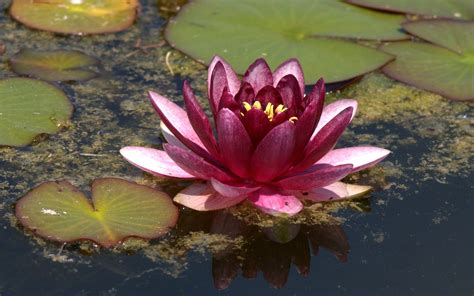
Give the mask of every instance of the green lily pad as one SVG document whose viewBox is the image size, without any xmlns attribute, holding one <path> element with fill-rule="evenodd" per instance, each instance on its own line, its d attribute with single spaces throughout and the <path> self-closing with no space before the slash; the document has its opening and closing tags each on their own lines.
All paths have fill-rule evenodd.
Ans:
<svg viewBox="0 0 474 296">
<path fill-rule="evenodd" d="M 231 1 L 196 0 L 186 5 L 174 19 L 170 21 L 166 29 L 166 38 L 171 45 L 203 63 L 209 62 L 214 54 L 221 56 L 231 63 L 237 72 L 243 74 L 249 64 L 261 56 L 274 68 L 286 59 L 294 57 L 299 59 L 310 84 L 323 76 L 328 83 L 346 80 L 376 69 L 391 60 L 391 56 L 371 48 L 360 45 L 342 38 L 386 40 L 399 40 L 407 37 L 401 32 L 400 23 L 404 20 L 403 16 L 384 14 L 364 9 L 334 0 L 306 0 L 290 1 L 286 0 L 258 1 L 253 0 Z"/>
<path fill-rule="evenodd" d="M 16 216 L 22 225 L 44 238 L 61 242 L 69 242 L 81 240 L 91 240 L 104 247 L 112 247 L 127 238 L 132 237 L 151 239 L 161 236 L 177 223 L 178 211 L 167 194 L 149 187 L 116 178 L 96 179 L 92 185 L 92 200 L 90 200 L 74 186 L 65 181 L 44 183 L 31 191 L 19 200 L 16 206 Z"/>
<path fill-rule="evenodd" d="M 88 80 L 97 76 L 98 74 L 84 68 L 98 64 L 98 60 L 78 51 L 67 51 L 63 50 L 53 51 L 44 51 L 22 50 L 10 59 L 10 65 L 13 71 L 21 75 L 27 75 L 36 77 L 48 81 L 67 81 Z"/>
<path fill-rule="evenodd" d="M 403 82 L 444 96 L 451 99 L 460 100 L 474 100 L 474 22 L 470 22 L 450 20 L 423 20 L 425 21 L 409 22 L 404 25 L 405 30 L 432 43 L 398 42 L 384 45 L 380 48 L 386 52 L 397 56 L 396 60 L 383 68 L 383 72 L 390 77 Z"/>
<path fill-rule="evenodd" d="M 59 89 L 45 82 L 33 79 L 23 78 L 9 78 L 0 80 L 0 145 L 15 146 L 25 146 L 32 142 L 37 135 L 45 133 L 50 134 L 58 132 L 67 122 L 71 117 L 73 109 L 72 105 L 65 94 Z"/>
<path fill-rule="evenodd" d="M 451 18 L 473 20 L 474 18 L 474 5 L 472 0 L 345 0 L 347 2 L 365 7 L 388 11 L 429 16 Z"/>
<path fill-rule="evenodd" d="M 60 33 L 71 34 L 94 34 L 115 32 L 124 30 L 132 24 L 136 18 L 137 12 L 138 0 L 84 0 L 80 1 L 74 0 L 43 0 L 39 1 L 25 0 L 14 0 L 10 8 L 10 13 L 13 18 L 27 26 L 32 28 Z"/>
</svg>

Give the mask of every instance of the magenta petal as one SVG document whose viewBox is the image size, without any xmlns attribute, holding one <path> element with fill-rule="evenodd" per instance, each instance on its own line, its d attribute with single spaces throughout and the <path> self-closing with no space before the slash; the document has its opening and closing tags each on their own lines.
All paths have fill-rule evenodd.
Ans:
<svg viewBox="0 0 474 296">
<path fill-rule="evenodd" d="M 258 186 L 250 186 L 243 184 L 238 184 L 234 185 L 228 184 L 223 183 L 215 179 L 211 179 L 211 184 L 214 189 L 219 193 L 224 196 L 232 198 L 244 195 L 248 195 L 249 194 L 261 188 Z"/>
<path fill-rule="evenodd" d="M 225 60 L 218 56 L 214 56 L 209 66 L 208 71 L 208 93 L 210 96 L 211 82 L 211 78 L 214 68 L 219 61 L 223 66 L 225 71 L 225 72 L 228 85 L 230 93 L 234 95 L 239 91 L 240 86 L 240 82 L 239 78 L 231 66 Z"/>
<path fill-rule="evenodd" d="M 359 147 L 353 147 L 337 149 L 332 150 L 317 162 L 319 164 L 328 164 L 332 165 L 347 164 L 352 164 L 353 166 L 352 172 L 356 172 L 365 169 L 374 165 L 383 160 L 387 155 L 391 153 L 390 151 L 382 148 L 366 146 L 361 146 Z"/>
<path fill-rule="evenodd" d="M 249 168 L 250 160 L 253 150 L 253 144 L 244 126 L 235 114 L 230 109 L 225 108 L 220 111 L 219 112 L 217 120 L 218 145 L 221 152 L 222 158 L 227 167 L 233 172 L 239 176 L 245 178 L 249 176 Z"/>
<path fill-rule="evenodd" d="M 350 122 L 352 111 L 352 107 L 348 107 L 337 115 L 323 127 L 320 131 L 307 145 L 304 152 L 304 159 L 296 166 L 291 170 L 295 172 L 304 170 L 312 165 L 332 149 Z"/>
<path fill-rule="evenodd" d="M 206 160 L 190 151 L 179 147 L 168 144 L 164 144 L 163 146 L 166 152 L 173 161 L 185 171 L 192 175 L 193 175 L 200 179 L 207 180 L 214 178 L 224 182 L 229 182 L 234 180 L 235 178 L 228 173 L 221 169 L 206 161 Z"/>
<path fill-rule="evenodd" d="M 129 146 L 121 149 L 120 152 L 125 159 L 133 165 L 145 171 L 154 175 L 163 176 L 173 177 L 178 178 L 196 178 L 196 177 L 188 173 L 179 167 L 164 151 L 150 148 Z"/>
<path fill-rule="evenodd" d="M 160 126 L 162 134 L 164 137 L 167 143 L 169 143 L 175 146 L 178 146 L 185 149 L 188 149 L 182 142 L 178 140 L 165 124 L 164 125 L 163 121 L 160 121 Z"/>
<path fill-rule="evenodd" d="M 208 94 L 210 106 L 213 113 L 216 118 L 218 112 L 218 108 L 220 104 L 220 100 L 223 94 L 225 89 L 229 89 L 226 72 L 224 67 L 221 62 L 217 62 L 213 68 L 210 78 L 209 94 Z"/>
<path fill-rule="evenodd" d="M 283 63 L 274 71 L 273 76 L 274 85 L 277 86 L 281 79 L 286 76 L 289 75 L 293 75 L 297 80 L 299 85 L 300 93 L 301 91 L 301 96 L 304 96 L 305 84 L 304 80 L 304 76 L 302 68 L 298 60 L 296 59 L 289 59 Z"/>
<path fill-rule="evenodd" d="M 258 144 L 263 138 L 272 128 L 272 124 L 269 120 L 267 116 L 262 110 L 253 108 L 245 113 L 243 118 L 241 119 L 247 131 L 253 142 L 253 143 Z"/>
<path fill-rule="evenodd" d="M 246 196 L 230 197 L 226 197 L 222 195 L 215 191 L 209 183 L 194 183 L 183 190 L 176 195 L 173 200 L 178 203 L 192 209 L 199 211 L 210 211 L 223 209 L 231 207 L 241 202 L 246 199 Z"/>
<path fill-rule="evenodd" d="M 307 96 L 306 99 L 308 103 L 303 113 L 299 118 L 296 123 L 296 133 L 297 137 L 295 150 L 298 151 L 303 150 L 309 140 L 321 116 L 323 108 L 325 91 L 324 90 L 324 82 L 321 78 L 315 85 L 312 90 Z M 302 155 L 298 160 L 304 156 Z"/>
<path fill-rule="evenodd" d="M 285 190 L 306 190 L 317 187 L 323 187 L 333 183 L 340 180 L 346 176 L 351 172 L 352 168 L 352 164 L 347 164 L 335 166 L 328 165 L 322 164 L 316 164 L 305 171 L 301 173 L 297 174 L 293 174 L 273 183 L 274 184 Z"/>
<path fill-rule="evenodd" d="M 150 91 L 148 94 L 155 109 L 166 126 L 178 140 L 195 153 L 209 160 L 213 160 L 214 159 L 205 148 L 203 144 L 194 130 L 185 111 L 177 105 L 166 98 L 154 92 Z"/>
<path fill-rule="evenodd" d="M 292 162 L 295 143 L 295 125 L 288 121 L 287 121 L 272 129 L 265 137 L 264 137 L 258 145 L 251 159 L 251 173 L 253 174 L 256 181 L 263 182 L 269 181 L 280 175 L 288 169 Z"/>
<path fill-rule="evenodd" d="M 263 188 L 255 192 L 251 193 L 248 199 L 252 204 L 262 211 L 268 214 L 276 216 L 292 216 L 298 213 L 303 209 L 303 205 L 299 199 L 292 195 L 285 195 L 280 193 L 270 188 Z"/>
<path fill-rule="evenodd" d="M 268 65 L 265 60 L 260 58 L 256 60 L 253 64 L 250 65 L 243 78 L 242 81 L 250 84 L 253 88 L 256 94 L 263 87 L 268 85 L 273 86 L 273 77 L 270 69 Z"/>
<path fill-rule="evenodd" d="M 319 131 L 332 119 L 337 115 L 343 110 L 349 107 L 353 107 L 353 112 L 350 120 L 352 120 L 356 113 L 358 105 L 356 100 L 351 99 L 340 99 L 324 107 L 322 112 L 321 117 L 314 132 L 313 133 L 311 138 L 314 138 Z"/>
<path fill-rule="evenodd" d="M 297 79 L 292 75 L 287 75 L 282 78 L 276 87 L 282 98 L 283 105 L 288 108 L 287 112 L 291 115 L 288 116 L 293 116 L 297 115 L 297 107 L 301 105 L 302 99 L 302 95 L 301 95 Z"/>
<path fill-rule="evenodd" d="M 258 91 L 256 96 L 255 97 L 256 100 L 260 101 L 261 105 L 264 110 L 268 103 L 271 103 L 276 106 L 283 103 L 282 98 L 278 90 L 271 85 L 266 85 Z"/>
<path fill-rule="evenodd" d="M 224 108 L 230 109 L 231 111 L 236 112 L 237 112 L 238 115 L 240 112 L 241 105 L 235 100 L 233 95 L 229 92 L 227 88 L 225 88 L 221 97 L 219 104 L 218 111 L 219 111 Z"/>
<path fill-rule="evenodd" d="M 185 81 L 183 87 L 183 95 L 185 103 L 187 114 L 189 118 L 191 124 L 194 130 L 197 134 L 203 144 L 207 149 L 215 158 L 219 158 L 219 154 L 217 148 L 217 144 L 215 139 L 213 133 L 209 120 L 194 95 L 192 90 L 189 85 L 187 81 Z"/>
<path fill-rule="evenodd" d="M 298 198 L 303 199 L 309 200 L 315 202 L 331 201 L 338 200 L 356 198 L 363 196 L 367 193 L 371 191 L 372 187 L 342 183 L 343 182 L 336 182 L 324 187 L 318 187 L 310 189 L 306 192 L 299 191 L 295 194 Z"/>
<path fill-rule="evenodd" d="M 248 83 L 247 82 L 243 82 L 240 89 L 236 95 L 235 96 L 235 100 L 240 106 L 244 102 L 252 103 L 253 100 L 255 96 L 254 90 L 252 86 Z"/>
</svg>

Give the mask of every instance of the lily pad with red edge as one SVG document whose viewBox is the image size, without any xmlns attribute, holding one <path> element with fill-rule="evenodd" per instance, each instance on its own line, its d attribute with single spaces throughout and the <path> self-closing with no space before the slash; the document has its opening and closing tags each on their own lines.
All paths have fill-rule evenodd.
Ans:
<svg viewBox="0 0 474 296">
<path fill-rule="evenodd" d="M 21 75 L 27 75 L 39 78 L 48 81 L 79 81 L 91 79 L 99 75 L 95 72 L 87 69 L 87 67 L 93 66 L 98 64 L 98 60 L 83 53 L 78 51 L 68 51 L 64 50 L 48 51 L 36 51 L 27 49 L 21 51 L 12 57 L 9 62 L 13 71 Z"/>
<path fill-rule="evenodd" d="M 154 239 L 165 234 L 176 224 L 179 212 L 167 194 L 152 188 L 117 178 L 96 179 L 92 185 L 92 200 L 88 199 L 85 195 L 67 181 L 51 182 L 46 182 L 35 188 L 19 200 L 16 205 L 16 216 L 22 225 L 41 237 L 51 240 L 62 242 L 70 242 L 84 240 L 92 241 L 104 247 L 112 247 L 130 237 L 137 237 L 145 239 Z"/>
<path fill-rule="evenodd" d="M 68 122 L 72 115 L 73 107 L 66 95 L 58 88 L 48 83 L 39 80 L 26 78 L 7 78 L 0 81 L 0 146 L 4 145 L 9 146 L 25 146 L 31 143 L 39 134 L 53 134 L 59 131 Z"/>
<path fill-rule="evenodd" d="M 403 82 L 444 96 L 456 100 L 474 100 L 474 22 L 447 20 L 424 20 L 403 24 L 406 31 L 433 43 L 399 42 L 382 45 L 381 50 L 397 56 L 396 60 L 384 67 L 383 71 L 387 76 Z"/>
<path fill-rule="evenodd" d="M 370 8 L 387 11 L 435 17 L 451 18 L 456 19 L 474 20 L 474 2 L 471 0 L 346 0 L 346 2 L 365 7 Z"/>
<path fill-rule="evenodd" d="M 263 56 L 273 69 L 282 62 L 290 58 L 298 58 L 303 67 L 308 85 L 323 77 L 327 83 L 347 80 L 376 69 L 390 61 L 393 57 L 382 52 L 344 39 L 398 40 L 408 38 L 401 30 L 400 24 L 405 20 L 403 16 L 379 13 L 334 0 L 306 0 L 290 1 L 286 0 L 258 1 L 252 0 L 230 1 L 196 0 L 186 5 L 174 19 L 170 21 L 166 29 L 166 39 L 174 47 L 203 63 L 208 63 L 215 54 L 224 58 L 241 74 L 245 73 L 246 67 L 256 59 Z"/>
<path fill-rule="evenodd" d="M 121 31 L 129 27 L 134 21 L 137 15 L 138 0 L 85 0 L 81 1 L 67 0 L 43 0 L 39 1 L 25 0 L 13 0 L 10 10 L 11 16 L 18 21 L 31 28 L 60 33 L 69 34 L 95 34 L 116 32 Z"/>
</svg>

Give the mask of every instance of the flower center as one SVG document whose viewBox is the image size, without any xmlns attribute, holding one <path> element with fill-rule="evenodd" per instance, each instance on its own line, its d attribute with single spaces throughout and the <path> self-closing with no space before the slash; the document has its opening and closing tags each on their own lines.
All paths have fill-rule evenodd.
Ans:
<svg viewBox="0 0 474 296">
<path fill-rule="evenodd" d="M 271 103 L 267 103 L 266 107 L 264 109 L 262 108 L 262 104 L 257 100 L 251 106 L 251 104 L 247 102 L 243 102 L 243 106 L 246 112 L 251 111 L 249 110 L 253 109 L 264 110 L 263 111 L 269 120 L 269 121 L 273 121 L 274 118 L 279 114 L 284 112 L 288 110 L 289 109 L 282 104 L 279 104 L 275 109 L 275 105 Z M 287 119 L 291 122 L 294 123 L 298 118 L 294 116 Z M 242 116 L 246 116 L 245 115 L 242 111 L 241 114 Z"/>
</svg>

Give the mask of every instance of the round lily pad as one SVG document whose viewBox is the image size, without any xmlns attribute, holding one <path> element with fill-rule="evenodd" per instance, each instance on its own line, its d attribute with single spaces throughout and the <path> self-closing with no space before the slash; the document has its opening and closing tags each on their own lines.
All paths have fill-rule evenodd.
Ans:
<svg viewBox="0 0 474 296">
<path fill-rule="evenodd" d="M 48 81 L 64 81 L 87 80 L 91 79 L 97 76 L 98 74 L 85 68 L 91 66 L 98 64 L 98 60 L 78 51 L 68 51 L 64 50 L 50 51 L 44 51 L 22 50 L 10 59 L 10 65 L 13 71 L 21 75 L 27 75 L 36 77 Z"/>
<path fill-rule="evenodd" d="M 388 11 L 421 15 L 438 17 L 474 20 L 474 5 L 472 0 L 346 0 L 347 2 L 365 7 Z"/>
<path fill-rule="evenodd" d="M 380 48 L 386 52 L 397 56 L 396 60 L 383 68 L 383 72 L 390 77 L 403 82 L 444 96 L 451 99 L 460 100 L 474 100 L 474 22 L 447 20 L 423 20 L 425 21 L 409 22 L 404 25 L 405 30 L 433 43 L 397 42 L 384 45 Z"/>
<path fill-rule="evenodd" d="M 37 135 L 45 133 L 50 134 L 56 133 L 65 125 L 72 115 L 73 109 L 72 105 L 65 94 L 59 89 L 45 82 L 33 79 L 23 78 L 9 78 L 0 80 L 0 145 L 15 146 L 25 146 L 32 142 Z"/>
<path fill-rule="evenodd" d="M 65 181 L 44 183 L 31 191 L 19 200 L 16 206 L 16 216 L 22 225 L 44 238 L 61 242 L 69 242 L 81 240 L 91 240 L 104 247 L 112 247 L 129 237 L 137 237 L 147 239 L 157 238 L 168 232 L 177 222 L 178 210 L 166 193 L 148 187 L 116 178 L 96 179 L 92 185 L 92 199 L 90 200 L 74 186 Z"/>
<path fill-rule="evenodd" d="M 90 34 L 107 33 L 121 31 L 130 26 L 135 20 L 137 13 L 138 0 L 103 0 L 99 1 L 93 0 L 43 0 L 39 1 L 25 0 L 14 0 L 9 10 L 13 18 L 27 26 L 32 28 L 60 33 L 71 34 Z"/>
<path fill-rule="evenodd" d="M 186 5 L 174 19 L 170 21 L 166 29 L 166 38 L 171 45 L 203 63 L 209 62 L 214 55 L 221 56 L 231 63 L 237 72 L 243 75 L 247 66 L 259 57 L 264 57 L 273 69 L 282 62 L 290 58 L 298 58 L 302 64 L 308 83 L 313 83 L 322 76 L 328 83 L 346 80 L 376 69 L 391 60 L 392 56 L 370 48 L 342 39 L 344 38 L 386 40 L 399 40 L 407 37 L 400 31 L 400 23 L 405 19 L 401 16 L 385 14 L 363 9 L 339 1 L 329 0 L 306 0 L 290 1 L 286 0 L 258 1 L 253 0 L 231 1 L 195 0 Z"/>
</svg>

